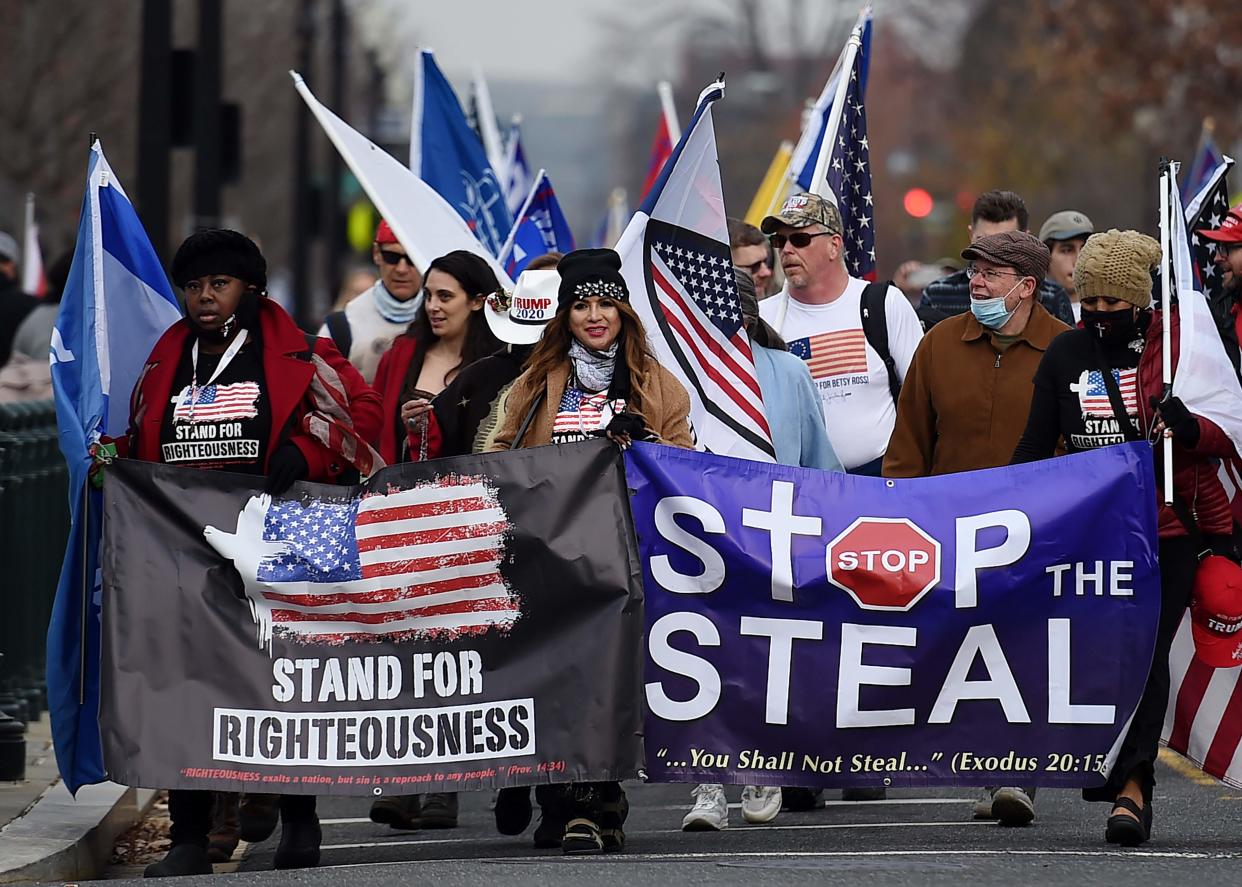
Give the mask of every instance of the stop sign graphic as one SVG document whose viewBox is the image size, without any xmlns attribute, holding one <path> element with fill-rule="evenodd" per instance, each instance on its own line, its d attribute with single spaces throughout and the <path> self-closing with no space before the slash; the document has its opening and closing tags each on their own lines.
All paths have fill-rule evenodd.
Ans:
<svg viewBox="0 0 1242 887">
<path fill-rule="evenodd" d="M 827 548 L 828 579 L 831 583 L 850 594 L 861 608 L 872 610 L 908 611 L 940 580 L 941 544 L 908 519 L 862 517 L 858 519 L 832 541 Z"/>
</svg>

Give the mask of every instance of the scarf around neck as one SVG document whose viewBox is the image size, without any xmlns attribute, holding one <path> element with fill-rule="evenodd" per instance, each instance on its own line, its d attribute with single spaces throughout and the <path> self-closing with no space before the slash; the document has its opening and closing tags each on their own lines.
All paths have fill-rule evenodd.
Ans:
<svg viewBox="0 0 1242 887">
<path fill-rule="evenodd" d="M 574 377 L 579 387 L 588 392 L 595 393 L 608 389 L 612 383 L 619 347 L 619 340 L 612 343 L 606 351 L 599 351 L 588 348 L 575 338 L 570 345 L 569 354 L 573 367 Z"/>
<path fill-rule="evenodd" d="M 375 303 L 378 312 L 386 321 L 396 324 L 408 324 L 413 321 L 422 303 L 422 295 L 421 291 L 407 301 L 400 301 L 387 290 L 382 281 L 378 281 L 372 289 Z"/>
</svg>

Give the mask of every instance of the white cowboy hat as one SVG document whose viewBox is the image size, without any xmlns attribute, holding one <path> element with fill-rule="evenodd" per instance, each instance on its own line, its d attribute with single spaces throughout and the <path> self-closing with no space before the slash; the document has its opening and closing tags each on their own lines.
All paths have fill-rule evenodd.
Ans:
<svg viewBox="0 0 1242 887">
<path fill-rule="evenodd" d="M 501 292 L 488 297 L 484 312 L 487 321 L 494 335 L 502 341 L 514 345 L 527 345 L 536 343 L 540 338 L 547 323 L 557 312 L 560 276 L 556 270 L 528 270 L 521 273 L 517 280 L 512 294 Z"/>
</svg>

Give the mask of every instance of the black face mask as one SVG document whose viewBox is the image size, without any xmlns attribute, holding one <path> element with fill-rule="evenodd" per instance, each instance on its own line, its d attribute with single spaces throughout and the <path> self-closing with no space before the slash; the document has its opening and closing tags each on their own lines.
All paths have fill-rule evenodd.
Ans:
<svg viewBox="0 0 1242 887">
<path fill-rule="evenodd" d="M 1096 311 L 1083 308 L 1081 312 L 1081 321 L 1085 330 L 1106 343 L 1124 344 L 1140 337 L 1141 332 L 1135 310 L 1131 309 L 1112 311 Z"/>
</svg>

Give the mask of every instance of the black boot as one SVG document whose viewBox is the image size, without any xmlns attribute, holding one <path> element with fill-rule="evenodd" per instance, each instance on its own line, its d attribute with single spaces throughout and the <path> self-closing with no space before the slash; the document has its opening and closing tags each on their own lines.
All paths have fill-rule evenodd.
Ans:
<svg viewBox="0 0 1242 887">
<path fill-rule="evenodd" d="M 241 839 L 249 843 L 257 843 L 267 840 L 273 833 L 279 821 L 279 796 L 274 794 L 247 794 L 242 795 L 239 807 L 239 830 Z"/>
<path fill-rule="evenodd" d="M 386 824 L 397 830 L 416 830 L 420 828 L 421 805 L 419 795 L 381 797 L 372 803 L 369 815 L 370 821 L 380 824 Z"/>
<path fill-rule="evenodd" d="M 499 791 L 496 801 L 494 811 L 497 830 L 503 835 L 520 835 L 529 826 L 532 816 L 532 810 L 529 787 L 504 788 Z"/>
<path fill-rule="evenodd" d="M 566 784 L 538 785 L 535 790 L 535 798 L 540 808 L 540 820 L 533 834 L 534 847 L 538 849 L 548 849 L 561 847 L 567 824 L 571 817 L 569 795 L 572 786 Z"/>
<path fill-rule="evenodd" d="M 201 844 L 195 843 L 174 844 L 163 859 L 146 867 L 143 875 L 147 878 L 193 876 L 213 873 L 213 868 L 208 856 L 207 848 Z"/>
<path fill-rule="evenodd" d="M 282 835 L 274 859 L 274 869 L 292 869 L 318 867 L 320 861 L 321 829 L 317 816 L 313 814 L 308 818 L 285 819 L 282 823 Z"/>
</svg>

